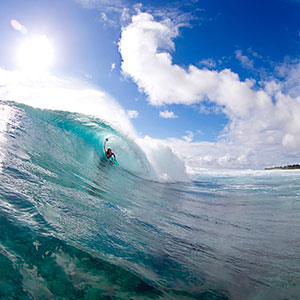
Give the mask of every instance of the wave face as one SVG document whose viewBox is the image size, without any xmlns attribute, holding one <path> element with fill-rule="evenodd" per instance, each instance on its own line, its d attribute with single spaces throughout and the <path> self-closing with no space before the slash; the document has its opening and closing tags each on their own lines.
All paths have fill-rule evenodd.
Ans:
<svg viewBox="0 0 300 300">
<path fill-rule="evenodd" d="M 154 173 L 144 154 L 135 143 L 100 120 L 76 113 L 42 110 L 11 102 L 0 102 L 0 299 L 224 299 L 294 299 L 300 293 L 299 279 L 300 267 L 295 262 L 300 261 L 299 250 L 300 214 L 299 195 L 299 172 L 283 173 L 277 172 L 227 175 L 206 173 L 187 183 L 162 183 L 154 181 Z M 110 166 L 103 157 L 101 148 L 106 137 L 110 139 L 108 145 L 116 154 L 120 167 Z"/>
</svg>

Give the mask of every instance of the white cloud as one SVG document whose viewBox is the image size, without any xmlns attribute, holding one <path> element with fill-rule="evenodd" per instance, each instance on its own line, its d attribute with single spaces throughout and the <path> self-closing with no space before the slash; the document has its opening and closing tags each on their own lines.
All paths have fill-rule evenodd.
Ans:
<svg viewBox="0 0 300 300">
<path fill-rule="evenodd" d="M 194 137 L 194 133 L 191 131 L 186 131 L 187 135 L 182 137 L 185 141 L 189 143 L 190 142 L 192 141 Z"/>
<path fill-rule="evenodd" d="M 85 8 L 98 10 L 100 12 L 100 20 L 106 25 L 112 27 L 123 27 L 128 25 L 132 16 L 142 11 L 149 12 L 160 19 L 169 18 L 179 27 L 186 27 L 190 26 L 191 20 L 203 21 L 205 18 L 197 16 L 203 9 L 198 8 L 188 11 L 182 8 L 191 6 L 191 1 L 180 1 L 173 3 L 160 3 L 160 5 L 154 6 L 146 1 L 145 3 L 138 2 L 133 4 L 125 0 L 72 0 L 80 4 Z"/>
<path fill-rule="evenodd" d="M 100 20 L 105 26 L 114 27 L 118 27 L 127 23 L 130 18 L 130 14 L 133 14 L 134 10 L 129 8 L 129 4 L 122 0 L 73 0 L 76 2 L 81 4 L 84 8 L 98 10 L 100 13 Z"/>
<path fill-rule="evenodd" d="M 208 58 L 210 59 L 204 59 L 199 62 L 199 65 L 204 67 L 211 68 L 215 68 L 216 66 L 216 62 L 212 59 Z"/>
<path fill-rule="evenodd" d="M 244 68 L 251 69 L 255 68 L 254 67 L 254 65 L 253 60 L 249 59 L 249 57 L 245 55 L 243 55 L 241 50 L 236 50 L 235 53 L 237 60 L 239 60 L 241 64 Z"/>
<path fill-rule="evenodd" d="M 122 24 L 124 24 L 131 19 L 129 18 L 131 17 L 129 8 L 124 7 L 122 11 L 120 19 Z"/>
<path fill-rule="evenodd" d="M 88 80 L 89 78 L 89 80 L 93 78 L 93 76 L 92 75 L 88 73 L 84 73 L 84 75 Z"/>
<path fill-rule="evenodd" d="M 275 144 L 270 146 L 267 142 L 265 146 L 263 143 L 256 146 L 240 145 L 237 143 L 229 143 L 228 141 L 206 142 L 188 142 L 183 139 L 170 138 L 163 140 L 155 140 L 162 145 L 168 146 L 176 156 L 183 160 L 189 173 L 198 173 L 202 168 L 209 169 L 259 169 L 270 166 L 298 163 L 300 157 L 298 151 L 285 151 L 280 146 Z"/>
<path fill-rule="evenodd" d="M 112 18 L 109 16 L 108 12 L 101 12 L 100 17 L 100 21 L 106 25 L 108 25 L 110 27 L 116 27 L 117 25 L 116 21 Z"/>
<path fill-rule="evenodd" d="M 135 110 L 127 110 L 127 114 L 130 119 L 137 118 L 138 118 L 139 114 L 139 112 Z"/>
<path fill-rule="evenodd" d="M 276 69 L 279 75 L 284 78 L 284 81 L 280 83 L 283 90 L 288 91 L 288 92 L 291 96 L 296 97 L 300 95 L 300 59 L 292 61 L 288 61 L 278 66 L 277 67 Z"/>
<path fill-rule="evenodd" d="M 119 0 L 75 0 L 75 2 L 77 2 L 81 4 L 85 7 L 88 8 L 97 8 L 105 6 L 121 6 L 123 3 L 123 1 Z"/>
<path fill-rule="evenodd" d="M 173 111 L 164 110 L 166 111 L 160 111 L 159 115 L 161 116 L 159 117 L 173 119 L 175 118 L 179 118 L 178 117 Z"/>
<path fill-rule="evenodd" d="M 188 168 L 198 168 L 202 166 L 249 168 L 256 168 L 276 164 L 292 163 L 300 160 L 300 154 L 298 150 L 300 146 L 300 94 L 299 90 L 300 64 L 294 63 L 281 66 L 281 71 L 284 81 L 273 80 L 264 83 L 264 88 L 259 88 L 254 80 L 248 79 L 242 82 L 237 74 L 228 69 L 220 71 L 201 69 L 191 65 L 186 69 L 173 63 L 170 51 L 174 51 L 175 47 L 173 40 L 178 34 L 178 28 L 168 18 L 158 23 L 149 13 L 140 13 L 132 18 L 132 22 L 122 30 L 119 48 L 123 61 L 121 67 L 124 73 L 133 79 L 141 90 L 147 94 L 150 104 L 158 106 L 168 104 L 181 104 L 190 105 L 196 103 L 207 102 L 213 104 L 227 115 L 229 121 L 216 143 L 194 143 L 185 139 L 168 139 L 164 141 L 173 151 L 177 155 L 186 161 Z M 250 60 L 238 50 L 235 55 L 248 67 L 253 66 Z"/>
<path fill-rule="evenodd" d="M 178 35 L 178 29 L 172 25 L 171 21 L 167 20 L 160 22 L 156 22 L 150 14 L 144 13 L 140 13 L 132 18 L 132 23 L 123 30 L 119 44 L 119 49 L 123 59 L 121 67 L 124 73 L 131 77 L 144 92 L 148 95 L 150 104 L 157 105 L 176 103 L 190 104 L 199 102 L 207 98 L 221 106 L 226 110 L 227 114 L 246 115 L 258 102 L 262 107 L 270 105 L 270 99 L 262 94 L 256 93 L 251 89 L 254 83 L 252 80 L 240 81 L 238 75 L 227 69 L 220 72 L 204 69 L 200 69 L 192 65 L 186 70 L 172 63 L 172 58 L 170 53 L 162 51 L 162 49 L 174 50 L 174 44 L 172 39 Z"/>
<path fill-rule="evenodd" d="M 111 71 L 112 71 L 116 68 L 116 64 L 114 63 L 112 63 L 111 66 Z"/>
</svg>

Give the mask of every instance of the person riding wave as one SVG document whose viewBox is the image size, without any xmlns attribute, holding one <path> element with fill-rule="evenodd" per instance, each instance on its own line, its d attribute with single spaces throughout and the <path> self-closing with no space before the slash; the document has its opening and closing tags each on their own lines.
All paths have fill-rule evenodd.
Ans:
<svg viewBox="0 0 300 300">
<path fill-rule="evenodd" d="M 115 155 L 112 151 L 111 148 L 108 148 L 106 151 L 106 143 L 108 140 L 108 139 L 107 137 L 104 143 L 104 148 L 105 154 L 107 158 L 111 163 L 112 164 L 116 163 L 115 162 L 109 159 L 112 157 L 113 155 L 115 160 L 116 160 L 116 156 Z"/>
</svg>

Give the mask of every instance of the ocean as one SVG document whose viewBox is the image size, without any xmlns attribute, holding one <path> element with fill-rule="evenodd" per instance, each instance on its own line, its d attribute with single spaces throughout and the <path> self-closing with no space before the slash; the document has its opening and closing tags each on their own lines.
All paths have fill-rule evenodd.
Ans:
<svg viewBox="0 0 300 300">
<path fill-rule="evenodd" d="M 72 112 L 42 109 L 3 100 L 0 104 L 0 299 L 218 299 L 223 300 L 300 299 L 300 171 L 285 171 L 204 171 L 194 175 L 189 182 L 169 182 L 157 180 L 152 167 L 143 151 L 128 137 L 99 118 Z M 104 139 L 109 138 L 109 145 L 116 154 L 120 166 L 111 166 L 105 161 L 101 149 Z"/>
</svg>

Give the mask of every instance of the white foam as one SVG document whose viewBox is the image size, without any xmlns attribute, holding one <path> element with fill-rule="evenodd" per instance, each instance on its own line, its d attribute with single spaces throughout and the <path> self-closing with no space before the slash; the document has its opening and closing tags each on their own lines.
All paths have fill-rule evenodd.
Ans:
<svg viewBox="0 0 300 300">
<path fill-rule="evenodd" d="M 153 139 L 147 136 L 142 139 L 141 138 L 137 140 L 138 145 L 140 146 L 146 155 L 151 164 L 160 180 L 165 181 L 188 181 L 190 180 L 187 174 L 184 162 L 178 158 L 171 149 L 171 148 L 166 145 L 160 141 Z"/>
</svg>

